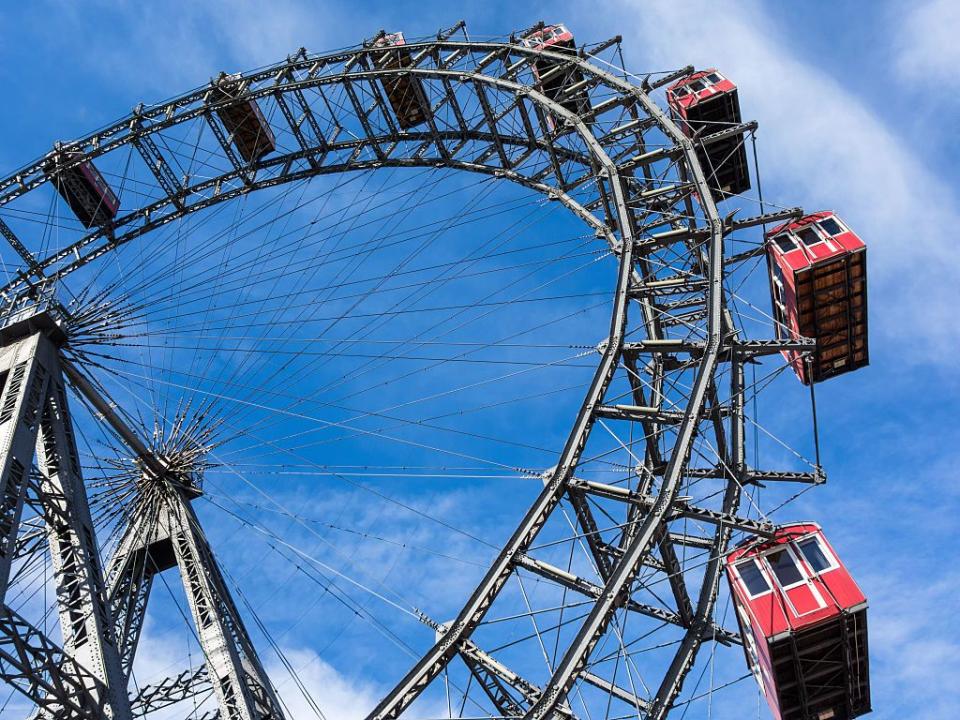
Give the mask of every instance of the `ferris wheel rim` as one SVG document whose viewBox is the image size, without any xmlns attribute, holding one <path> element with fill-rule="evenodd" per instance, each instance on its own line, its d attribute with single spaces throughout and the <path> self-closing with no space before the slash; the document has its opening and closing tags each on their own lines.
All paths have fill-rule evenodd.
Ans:
<svg viewBox="0 0 960 720">
<path fill-rule="evenodd" d="M 722 274 L 722 228 L 712 196 L 693 144 L 643 90 L 580 58 L 572 59 L 567 55 L 554 54 L 558 60 L 575 64 L 582 70 L 592 73 L 606 83 L 632 96 L 673 140 L 693 178 L 692 182 L 698 189 L 704 211 L 709 217 L 709 232 L 712 239 L 711 254 Z M 439 164 L 444 168 L 489 174 L 512 181 L 557 200 L 604 239 L 620 258 L 621 268 L 616 312 L 625 312 L 634 238 L 630 235 L 624 198 L 619 198 L 620 208 L 617 213 L 621 220 L 621 238 L 617 238 L 614 231 L 568 194 L 545 183 L 532 182 L 518 173 L 493 166 L 470 164 L 451 159 Z M 479 73 L 470 76 L 470 80 L 498 84 L 518 94 L 524 94 L 554 114 L 565 119 L 596 154 L 592 159 L 600 166 L 594 171 L 609 182 L 616 195 L 620 169 L 604 152 L 584 120 L 536 90 L 518 83 L 505 83 L 501 78 L 489 78 Z M 425 160 L 388 158 L 381 160 L 371 160 L 319 171 L 313 169 L 283 178 L 282 182 L 291 182 L 322 174 L 394 167 L 438 167 L 435 157 Z M 706 349 L 704 361 L 697 375 L 706 383 L 719 347 L 719 321 L 720 305 L 723 289 L 715 277 L 708 295 L 711 301 L 710 323 L 713 328 Z M 381 70 L 374 72 L 344 74 L 302 83 L 296 87 L 303 88 L 356 79 L 373 79 L 409 73 L 429 77 L 447 74 L 462 80 L 465 74 L 460 72 L 412 70 Z M 267 178 L 216 196 L 210 204 L 187 206 L 182 210 L 164 217 L 164 224 L 214 204 L 226 202 L 262 188 L 278 184 Z M 410 44 L 410 50 L 431 48 L 452 49 L 467 48 L 494 51 L 507 51 L 533 56 L 539 54 L 507 43 L 456 43 L 444 41 Z M 612 331 L 603 350 L 596 377 L 612 374 L 623 340 L 623 324 L 617 333 Z M 235 173 L 273 168 L 291 159 L 289 155 L 258 162 Z M 330 62 L 356 53 L 339 53 L 331 55 L 312 56 L 296 62 L 297 68 L 307 63 Z M 243 75 L 244 80 L 252 81 L 292 66 L 289 60 L 262 71 Z M 675 487 L 668 490 L 662 487 L 658 500 L 660 516 L 666 513 L 676 492 Z M 695 655 L 701 640 L 699 632 L 692 629 L 687 634 L 685 652 Z M 76 163 L 96 157 L 120 146 L 107 144 L 87 151 Z M 0 192 L 23 180 L 24 170 L 0 181 Z M 180 106 L 205 89 L 183 95 L 157 108 Z M 150 114 L 138 113 L 129 116 L 112 127 L 131 126 Z M 708 579 L 705 573 L 704 586 L 715 584 L 720 569 L 716 563 Z M 145 235 L 162 225 L 159 221 L 151 226 L 149 223 L 129 239 Z M 264 86 L 250 94 L 252 98 L 265 97 L 274 91 Z M 714 547 L 713 557 L 722 557 L 729 537 Z M 69 264 L 63 273 L 58 272 L 48 279 L 58 280 L 67 277 L 75 267 Z M 19 194 L 15 193 L 0 194 L 0 209 Z M 3 289 L 9 293 L 22 287 L 22 281 L 16 281 Z M 67 146 L 73 148 L 91 143 L 92 136 Z M 575 445 L 580 441 L 572 430 L 567 444 Z M 194 115 L 175 116 L 175 120 L 182 122 L 198 117 Z M 370 717 L 394 717 L 394 714 L 373 712 Z M 702 405 L 706 387 L 702 385 L 697 405 Z M 115 243 L 105 247 L 104 254 L 110 252 L 122 243 Z M 122 144 L 132 144 L 137 136 L 132 133 Z M 671 462 L 681 464 L 683 453 L 679 453 Z M 584 403 L 588 416 L 594 403 Z M 681 671 L 689 670 L 688 661 L 683 660 Z M 50 257 L 40 261 L 41 267 L 47 267 Z M 374 50 L 367 48 L 357 52 L 369 54 Z M 561 481 L 556 480 L 554 490 L 560 489 Z M 645 541 L 645 547 L 650 547 L 652 536 Z M 738 483 L 731 478 L 728 489 Z M 305 155 L 308 149 L 290 155 Z M 149 130 L 157 133 L 164 125 Z M 385 141 L 389 138 L 377 138 L 372 142 Z M 208 180 L 206 185 L 211 187 L 215 180 Z M 661 707 L 668 707 L 670 700 L 666 700 Z M 42 186 L 43 180 L 29 188 Z M 93 243 L 94 237 L 84 244 Z M 425 655 L 422 663 L 428 662 Z"/>
</svg>

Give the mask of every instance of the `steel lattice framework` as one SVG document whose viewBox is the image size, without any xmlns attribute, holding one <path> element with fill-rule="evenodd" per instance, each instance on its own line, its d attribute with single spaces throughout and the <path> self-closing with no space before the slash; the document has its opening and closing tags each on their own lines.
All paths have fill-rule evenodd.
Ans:
<svg viewBox="0 0 960 720">
<path fill-rule="evenodd" d="M 74 152 L 60 169 L 134 149 L 155 181 L 137 206 L 125 206 L 113 224 L 83 232 L 51 253 L 37 256 L 6 222 L 2 234 L 23 260 L 23 271 L 0 290 L 11 308 L 0 362 L 8 375 L 1 416 L 0 600 L 11 571 L 21 512 L 34 482 L 54 562 L 64 644 L 60 647 L 5 606 L 0 624 L 0 674 L 31 699 L 45 716 L 126 718 L 157 710 L 185 698 L 214 692 L 222 718 L 280 718 L 285 716 L 190 503 L 198 491 L 190 470 L 158 454 L 124 419 L 85 369 L 60 352 L 56 309 L 39 306 L 40 290 L 141 236 L 195 212 L 270 187 L 318 175 L 394 167 L 444 167 L 510 180 L 560 203 L 584 222 L 617 258 L 610 322 L 593 378 L 554 466 L 543 475 L 543 488 L 453 621 L 442 624 L 423 616 L 438 639 L 370 713 L 369 720 L 398 717 L 459 658 L 475 686 L 502 717 L 575 717 L 572 695 L 597 692 L 645 718 L 667 717 L 704 643 L 739 643 L 739 637 L 714 619 L 722 562 L 734 532 L 769 535 L 772 525 L 740 513 L 744 487 L 761 482 L 820 483 L 822 473 L 778 472 L 749 467 L 745 449 L 745 364 L 787 349 L 810 350 L 811 342 L 744 338 L 731 315 L 726 278 L 739 264 L 764 252 L 762 247 L 731 254 L 725 241 L 733 232 L 800 215 L 798 208 L 744 219 L 721 218 L 712 199 L 710 169 L 701 166 L 697 148 L 752 131 L 750 123 L 690 139 L 650 96 L 689 69 L 638 84 L 595 59 L 612 41 L 581 55 L 527 49 L 515 43 L 453 40 L 456 29 L 409 45 L 410 65 L 378 68 L 370 45 L 324 56 L 301 52 L 276 65 L 242 76 L 243 99 L 267 106 L 280 148 L 254 164 L 240 159 L 216 111 L 241 100 L 215 100 L 210 85 L 133 114 L 61 149 Z M 66 403 L 64 377 L 95 407 L 136 457 L 142 472 L 142 494 L 128 517 L 127 531 L 105 570 L 101 569 Z M 542 681 L 525 678 L 484 645 L 482 626 L 517 573 L 534 576 L 577 598 L 580 612 L 557 662 Z M 128 696 L 126 689 L 153 577 L 174 565 L 180 572 L 207 664 Z M 605 655 L 606 639 L 622 634 L 626 616 L 679 629 L 656 686 L 644 691 L 620 684 Z M 641 438 L 629 445 L 636 461 L 630 485 L 598 482 L 577 471 L 592 433 L 609 432 Z M 546 526 L 560 520 L 561 502 L 574 510 L 578 541 L 588 552 L 591 576 L 556 566 L 535 544 Z M 382 90 L 385 79 L 417 78 L 432 103 L 427 123 L 401 130 Z M 203 127 L 210 152 L 205 177 L 178 176 L 161 135 Z M 49 182 L 45 158 L 0 181 L 0 212 Z M 554 100 L 538 89 L 533 63 L 545 57 L 569 82 Z M 680 491 L 691 479 L 712 484 L 711 503 L 698 506 Z M 668 588 L 669 610 L 650 601 L 644 592 L 657 583 Z M 707 437 L 715 455 L 708 464 L 691 452 L 697 437 Z M 704 560 L 693 573 L 680 562 L 683 547 L 700 551 Z M 592 104 L 578 115 L 561 101 L 585 92 Z M 714 529 L 707 535 L 685 534 L 680 523 L 691 518 Z M 29 472 L 36 445 L 37 479 Z"/>
</svg>

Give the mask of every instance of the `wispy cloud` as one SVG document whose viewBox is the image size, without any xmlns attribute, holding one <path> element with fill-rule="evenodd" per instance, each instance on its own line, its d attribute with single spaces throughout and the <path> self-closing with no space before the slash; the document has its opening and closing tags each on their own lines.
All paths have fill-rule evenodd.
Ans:
<svg viewBox="0 0 960 720">
<path fill-rule="evenodd" d="M 886 341 L 902 335 L 908 329 L 916 341 L 905 360 L 945 360 L 945 351 L 957 343 L 957 325 L 951 316 L 958 297 L 953 271 L 953 238 L 947 230 L 959 222 L 954 190 L 923 163 L 911 148 L 912 141 L 899 135 L 854 92 L 838 83 L 829 68 L 812 65 L 793 52 L 790 29 L 774 24 L 759 3 L 740 3 L 735 13 L 721 3 L 697 2 L 663 4 L 624 1 L 615 12 L 621 18 L 604 18 L 605 29 L 620 27 L 626 37 L 643 39 L 623 44 L 629 66 L 641 70 L 674 68 L 689 62 L 701 67 L 719 66 L 739 85 L 744 117 L 758 119 L 760 163 L 766 199 L 787 206 L 799 204 L 810 210 L 836 209 L 869 244 L 872 329 Z M 589 28 L 596 22 L 586 15 L 578 20 Z M 946 69 L 957 65 L 937 56 Z"/>
<path fill-rule="evenodd" d="M 921 3 L 899 4 L 893 9 L 891 26 L 896 50 L 895 61 L 897 70 L 903 79 L 920 86 L 934 97 L 944 99 L 956 98 L 950 93 L 960 89 L 960 77 L 955 70 L 960 63 L 960 44 L 956 41 L 960 33 L 960 5 L 954 0 L 927 0 Z"/>
<path fill-rule="evenodd" d="M 292 718 L 306 718 L 317 717 L 313 704 L 321 710 L 326 720 L 358 720 L 364 717 L 375 704 L 383 690 L 369 683 L 349 678 L 326 662 L 311 649 L 286 649 L 283 654 L 295 671 L 301 687 L 297 687 L 290 673 L 278 663 L 270 664 L 267 668 L 268 673 L 274 680 L 289 712 L 288 716 Z"/>
</svg>

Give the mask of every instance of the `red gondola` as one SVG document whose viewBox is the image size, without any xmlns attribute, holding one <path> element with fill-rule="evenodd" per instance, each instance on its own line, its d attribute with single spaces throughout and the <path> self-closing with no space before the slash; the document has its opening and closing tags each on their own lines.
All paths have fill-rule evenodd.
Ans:
<svg viewBox="0 0 960 720">
<path fill-rule="evenodd" d="M 726 558 L 726 570 L 739 622 L 747 662 L 765 696 L 776 720 L 848 720 L 870 711 L 866 609 L 867 600 L 815 523 L 797 523 L 779 528 L 772 539 L 747 541 Z"/>
<path fill-rule="evenodd" d="M 248 99 L 220 108 L 216 112 L 224 126 L 231 135 L 233 143 L 242 158 L 249 163 L 257 162 L 266 155 L 276 150 L 275 137 L 257 102 L 253 99 Z M 245 87 L 239 76 L 231 76 L 223 74 L 217 81 L 210 96 L 210 101 L 216 103 L 228 100 L 241 98 L 245 92 Z"/>
<path fill-rule="evenodd" d="M 411 74 L 394 76 L 382 81 L 389 102 L 396 116 L 401 129 L 406 130 L 426 122 L 429 118 L 431 111 L 429 101 L 420 78 Z M 387 51 L 375 55 L 375 64 L 382 69 L 396 69 L 408 67 L 412 64 L 412 58 L 408 49 L 404 48 L 405 40 L 402 32 L 383 35 L 374 42 L 374 47 L 391 48 Z"/>
<path fill-rule="evenodd" d="M 533 63 L 533 71 L 543 93 L 550 99 L 557 102 L 567 110 L 581 116 L 589 115 L 591 107 L 589 97 L 586 91 L 581 85 L 583 78 L 582 72 L 577 68 L 564 70 L 558 62 L 549 58 L 539 57 Z M 540 30 L 532 32 L 521 39 L 521 44 L 534 50 L 545 50 L 557 52 L 565 52 L 573 55 L 577 52 L 574 36 L 563 24 L 545 26 Z M 581 89 L 567 95 L 568 89 L 580 86 Z"/>
<path fill-rule="evenodd" d="M 87 159 L 72 167 L 63 169 L 62 165 L 72 162 L 82 157 L 82 153 L 75 151 L 53 152 L 44 168 L 46 174 L 77 217 L 86 228 L 107 225 L 114 219 L 119 208 L 119 200 L 92 162 Z"/>
<path fill-rule="evenodd" d="M 809 365 L 795 350 L 783 353 L 803 383 L 817 382 L 868 365 L 866 246 L 833 212 L 818 212 L 796 221 L 778 226 L 767 233 L 772 300 L 779 336 L 796 339 L 801 336 L 816 339 L 816 347 Z"/>
<path fill-rule="evenodd" d="M 667 89 L 667 101 L 673 117 L 678 120 L 685 134 L 702 138 L 740 124 L 741 116 L 737 89 L 734 83 L 713 68 L 694 73 L 681 79 Z M 698 150 L 699 156 L 714 197 L 718 201 L 730 195 L 744 192 L 751 187 L 743 133 L 736 133 L 724 139 L 710 143 Z"/>
</svg>

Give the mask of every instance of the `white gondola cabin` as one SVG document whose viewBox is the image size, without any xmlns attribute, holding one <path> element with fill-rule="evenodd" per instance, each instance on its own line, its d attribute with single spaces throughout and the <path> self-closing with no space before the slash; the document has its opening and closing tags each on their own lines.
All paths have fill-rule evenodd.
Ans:
<svg viewBox="0 0 960 720">
<path fill-rule="evenodd" d="M 589 115 L 591 107 L 588 93 L 582 86 L 583 76 L 578 67 L 565 67 L 563 63 L 541 56 L 534 61 L 533 71 L 541 92 L 553 101 L 557 102 L 567 110 L 582 117 Z M 576 43 L 573 33 L 562 24 L 545 25 L 542 29 L 530 33 L 521 39 L 521 44 L 531 49 L 565 53 L 576 55 Z M 569 92 L 572 87 L 580 89 Z"/>
<path fill-rule="evenodd" d="M 397 119 L 400 129 L 407 130 L 425 122 L 430 118 L 431 108 L 421 80 L 411 73 L 384 78 L 382 82 L 388 101 Z M 374 62 L 379 69 L 399 69 L 409 67 L 413 61 L 410 52 L 405 46 L 405 40 L 402 32 L 381 35 L 372 45 L 376 48 L 384 48 L 384 52 L 374 53 Z"/>
<path fill-rule="evenodd" d="M 733 82 L 713 68 L 690 74 L 671 85 L 667 91 L 667 101 L 673 117 L 688 136 L 703 139 L 742 123 L 737 89 Z M 699 157 L 715 200 L 719 201 L 730 195 L 742 193 L 751 187 L 743 132 L 732 134 L 718 141 L 711 141 L 698 148 Z"/>
<path fill-rule="evenodd" d="M 108 225 L 115 217 L 120 205 L 119 200 L 91 160 L 83 160 L 73 166 L 68 166 L 82 157 L 82 153 L 75 151 L 56 151 L 51 153 L 44 167 L 45 173 L 76 216 L 86 228 Z"/>
<path fill-rule="evenodd" d="M 802 336 L 816 340 L 816 347 L 809 363 L 795 350 L 783 353 L 804 385 L 814 383 L 865 366 L 868 361 L 866 246 L 834 212 L 823 211 L 775 227 L 766 234 L 773 309 L 780 337 L 796 339 Z"/>
<path fill-rule="evenodd" d="M 256 100 L 249 98 L 243 99 L 246 91 L 244 84 L 239 75 L 230 75 L 222 74 L 215 84 L 209 98 L 210 102 L 217 103 L 229 100 L 238 101 L 217 109 L 216 113 L 227 130 L 237 151 L 247 163 L 255 163 L 268 154 L 276 150 L 276 139 Z"/>
<path fill-rule="evenodd" d="M 867 633 L 867 600 L 815 522 L 782 525 L 770 539 L 752 539 L 734 549 L 724 563 L 739 623 L 747 663 L 768 702 L 775 720 L 848 720 L 870 711 Z"/>
</svg>

